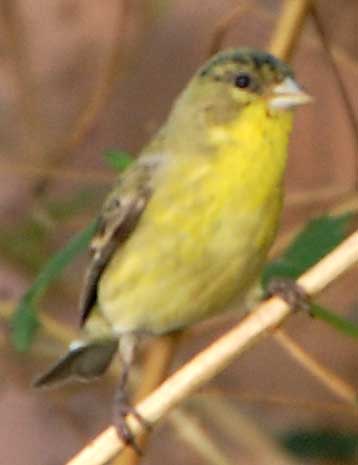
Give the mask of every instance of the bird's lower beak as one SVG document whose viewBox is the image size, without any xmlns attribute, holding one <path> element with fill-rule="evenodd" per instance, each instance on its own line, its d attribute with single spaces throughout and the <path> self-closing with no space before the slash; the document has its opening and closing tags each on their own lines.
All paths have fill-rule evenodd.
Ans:
<svg viewBox="0 0 358 465">
<path fill-rule="evenodd" d="M 289 109 L 301 105 L 312 102 L 313 98 L 302 90 L 295 80 L 293 78 L 287 77 L 281 83 L 274 86 L 272 90 L 272 93 L 269 99 L 269 107 L 272 109 Z"/>
</svg>

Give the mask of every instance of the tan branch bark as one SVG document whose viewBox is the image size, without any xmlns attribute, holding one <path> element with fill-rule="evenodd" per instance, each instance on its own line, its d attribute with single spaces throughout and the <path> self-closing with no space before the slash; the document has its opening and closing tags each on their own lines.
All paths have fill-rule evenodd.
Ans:
<svg viewBox="0 0 358 465">
<path fill-rule="evenodd" d="M 303 25 L 312 3 L 312 0 L 287 0 L 284 4 L 283 11 L 280 17 L 280 21 L 273 34 L 269 47 L 270 52 L 279 57 L 286 60 L 289 60 L 291 56 L 296 44 L 300 37 L 300 33 L 302 29 Z"/>
</svg>

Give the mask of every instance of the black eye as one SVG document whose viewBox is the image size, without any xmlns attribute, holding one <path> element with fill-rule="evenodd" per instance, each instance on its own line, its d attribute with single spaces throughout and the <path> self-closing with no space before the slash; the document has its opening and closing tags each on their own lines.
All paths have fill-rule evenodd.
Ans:
<svg viewBox="0 0 358 465">
<path fill-rule="evenodd" d="M 245 73 L 240 73 L 242 74 L 238 74 L 235 78 L 235 86 L 241 88 L 246 88 L 250 86 L 251 82 L 251 77 L 249 74 Z"/>
</svg>

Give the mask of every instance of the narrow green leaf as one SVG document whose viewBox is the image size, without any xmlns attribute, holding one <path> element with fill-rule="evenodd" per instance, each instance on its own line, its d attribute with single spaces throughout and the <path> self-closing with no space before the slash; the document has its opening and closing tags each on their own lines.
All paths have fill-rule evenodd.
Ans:
<svg viewBox="0 0 358 465">
<path fill-rule="evenodd" d="M 16 350 L 20 352 L 24 352 L 27 351 L 31 344 L 34 335 L 39 326 L 39 322 L 36 313 L 36 311 L 31 302 L 26 302 L 23 298 L 18 305 L 16 310 L 12 318 L 11 323 L 11 331 L 12 329 L 11 338 L 13 343 Z"/>
<path fill-rule="evenodd" d="M 336 247 L 344 238 L 353 215 L 352 213 L 346 213 L 338 216 L 324 216 L 311 220 L 308 224 L 287 249 L 283 256 L 290 262 L 296 264 L 297 273 L 302 273 L 316 263 L 322 258 Z"/>
<path fill-rule="evenodd" d="M 67 265 L 82 251 L 86 248 L 95 230 L 96 223 L 92 222 L 87 228 L 75 236 L 68 242 L 66 246 L 52 257 L 43 268 L 28 291 L 24 294 L 17 307 L 11 321 L 12 333 L 12 340 L 16 349 L 20 351 L 27 351 L 31 343 L 39 324 L 36 314 L 36 307 L 40 298 L 55 279 L 57 279 Z"/>
<path fill-rule="evenodd" d="M 25 293 L 15 311 L 12 320 L 12 340 L 16 349 L 20 351 L 26 351 L 30 346 L 39 325 L 36 313 L 38 301 L 47 289 L 59 276 L 63 270 L 88 244 L 95 230 L 95 223 L 93 222 L 83 231 L 76 236 L 60 251 L 51 258 L 43 268 L 28 291 Z M 81 210 L 88 200 L 85 194 L 85 203 L 83 193 L 80 192 L 78 196 L 76 196 L 67 203 L 52 205 L 53 211 L 57 216 L 62 217 L 74 214 Z M 133 159 L 129 153 L 121 151 L 110 151 L 105 154 L 106 161 L 116 170 L 122 171 L 129 166 Z"/>
<path fill-rule="evenodd" d="M 122 171 L 126 169 L 133 161 L 133 159 L 132 155 L 127 152 L 123 151 L 112 150 L 105 152 L 104 156 L 109 166 L 117 171 Z"/>
<path fill-rule="evenodd" d="M 283 445 L 292 453 L 300 457 L 313 458 L 326 458 L 330 460 L 339 460 L 343 465 L 343 462 L 356 460 L 358 457 L 358 435 L 353 433 L 349 434 L 336 431 L 326 431 L 303 431 L 291 432 L 283 436 L 282 441 Z"/>
<path fill-rule="evenodd" d="M 297 278 L 305 271 L 316 263 L 322 258 L 336 247 L 345 237 L 349 224 L 353 217 L 353 213 L 346 213 L 338 216 L 323 216 L 309 222 L 305 227 L 295 238 L 284 252 L 281 257 L 267 264 L 262 275 L 262 282 L 265 288 L 272 278 L 286 276 L 293 278 Z"/>
<path fill-rule="evenodd" d="M 358 326 L 353 323 L 322 307 L 315 303 L 312 303 L 310 309 L 311 315 L 324 321 L 339 331 L 351 337 L 358 339 Z"/>
<path fill-rule="evenodd" d="M 263 288 L 266 288 L 269 282 L 276 277 L 285 277 L 295 279 L 298 277 L 341 243 L 345 237 L 349 226 L 353 217 L 353 213 L 346 213 L 338 216 L 323 216 L 309 222 L 301 232 L 296 237 L 280 257 L 267 264 L 262 275 L 262 282 Z M 352 323 L 327 310 L 312 303 L 312 315 L 323 320 L 338 330 L 351 337 L 357 338 L 357 327 Z"/>
</svg>

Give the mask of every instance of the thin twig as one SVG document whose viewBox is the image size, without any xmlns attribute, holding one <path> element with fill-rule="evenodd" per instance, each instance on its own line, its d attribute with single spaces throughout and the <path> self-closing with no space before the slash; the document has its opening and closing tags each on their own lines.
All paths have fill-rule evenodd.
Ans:
<svg viewBox="0 0 358 465">
<path fill-rule="evenodd" d="M 299 363 L 314 376 L 332 392 L 337 396 L 345 401 L 353 404 L 357 404 L 357 392 L 354 388 L 316 360 L 310 355 L 283 330 L 279 328 L 274 335 L 275 339 L 279 344 L 282 347 Z"/>
<path fill-rule="evenodd" d="M 47 315 L 42 311 L 37 314 L 39 322 L 42 328 L 46 331 L 47 335 L 56 340 L 62 343 L 66 346 L 71 342 L 78 337 L 78 333 L 70 328 L 70 327 L 56 320 L 56 321 Z M 11 300 L 2 300 L 0 303 L 0 317 L 6 320 L 9 320 L 13 314 L 15 308 L 17 303 Z"/>
<path fill-rule="evenodd" d="M 275 55 L 286 60 L 289 60 L 299 38 L 302 27 L 311 6 L 311 0 L 289 0 L 284 3 L 283 11 L 280 18 L 280 27 L 276 27 L 272 38 L 269 45 L 269 50 Z"/>
<path fill-rule="evenodd" d="M 114 177 L 113 173 L 97 170 L 90 170 L 86 169 L 78 171 L 68 168 L 61 168 L 53 166 L 35 166 L 34 164 L 19 162 L 8 162 L 1 158 L 0 165 L 1 174 L 13 174 L 21 176 L 24 178 L 36 178 L 36 183 L 39 178 L 53 179 L 70 180 L 76 181 L 76 183 L 89 183 L 108 184 L 109 181 L 113 181 Z"/>
<path fill-rule="evenodd" d="M 198 419 L 183 409 L 176 409 L 168 416 L 172 427 L 174 427 L 177 435 L 181 439 L 200 455 L 207 465 L 233 465 L 233 463 L 217 445 L 211 436 L 204 428 Z"/>
<path fill-rule="evenodd" d="M 207 387 L 204 387 L 192 397 L 203 397 L 201 396 L 231 398 L 239 400 L 241 402 L 266 404 L 270 404 L 284 406 L 290 409 L 302 409 L 306 411 L 319 411 L 327 413 L 340 413 L 347 415 L 358 416 L 358 409 L 352 409 L 352 407 L 349 403 L 333 402 L 324 402 L 313 400 L 290 398 L 280 395 L 270 395 L 257 392 L 239 392 L 235 389 Z"/>
<path fill-rule="evenodd" d="M 276 296 L 260 304 L 255 309 L 237 325 L 188 362 L 165 381 L 148 397 L 136 406 L 136 410 L 147 422 L 154 424 L 170 410 L 221 371 L 236 357 L 255 344 L 284 321 L 291 313 L 286 303 Z M 298 279 L 298 284 L 310 295 L 320 292 L 325 287 L 358 261 L 358 232 L 355 232 L 319 262 Z M 115 427 L 111 426 L 102 433 L 66 464 L 69 465 L 101 465 L 105 463 L 124 448 L 124 444 L 118 437 Z M 142 431 L 142 426 L 131 414 L 127 419 L 128 424 L 135 435 Z"/>
<path fill-rule="evenodd" d="M 54 319 L 47 315 L 45 311 L 38 311 L 37 316 L 42 330 L 51 338 L 61 343 L 66 347 L 72 342 L 80 337 L 80 334 L 64 323 Z M 11 318 L 16 307 L 17 303 L 11 300 L 0 300 L 0 319 L 7 321 Z M 120 366 L 112 363 L 108 371 L 109 377 L 117 381 L 120 369 Z"/>
<path fill-rule="evenodd" d="M 254 2 L 250 1 L 250 6 L 254 11 L 255 16 L 257 21 L 262 21 L 266 23 L 264 27 L 269 27 L 276 18 L 277 14 L 275 9 L 264 6 L 264 2 Z M 356 72 L 358 71 L 358 64 L 356 60 L 345 51 L 342 47 L 332 43 L 331 50 L 336 60 L 340 62 L 339 64 L 349 67 L 351 71 Z M 315 47 L 321 47 L 320 41 L 313 35 L 309 29 L 308 29 L 303 40 L 304 44 Z M 287 32 L 293 32 L 292 30 Z"/>
<path fill-rule="evenodd" d="M 226 438 L 231 439 L 235 444 L 239 442 L 248 450 L 255 463 L 262 465 L 298 465 L 298 462 L 293 458 L 258 425 L 246 415 L 242 414 L 234 403 L 222 397 L 214 399 L 203 396 L 197 400 L 201 400 L 197 405 L 206 412 L 210 418 L 215 418 L 215 424 L 225 436 Z"/>
</svg>

